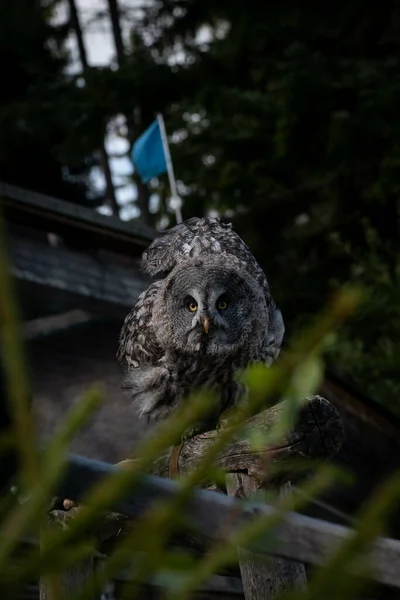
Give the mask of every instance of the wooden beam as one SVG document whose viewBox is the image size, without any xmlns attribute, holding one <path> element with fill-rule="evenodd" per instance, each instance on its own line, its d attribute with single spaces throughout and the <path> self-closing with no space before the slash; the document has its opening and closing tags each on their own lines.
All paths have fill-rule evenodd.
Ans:
<svg viewBox="0 0 400 600">
<path fill-rule="evenodd" d="M 339 408 L 355 416 L 357 420 L 370 426 L 383 436 L 392 439 L 398 444 L 400 437 L 400 425 L 398 417 L 392 414 L 385 408 L 365 397 L 360 398 L 350 392 L 342 385 L 333 379 L 328 375 L 323 382 L 320 390 L 322 394 Z"/>
<path fill-rule="evenodd" d="M 198 588 L 197 592 L 217 594 L 223 594 L 222 598 L 225 599 L 226 595 L 233 596 L 239 596 L 243 598 L 243 588 L 240 577 L 235 577 L 223 575 L 213 575 L 204 583 Z M 146 580 L 145 584 L 151 587 L 163 587 L 164 582 L 159 580 L 156 575 Z M 132 582 L 132 578 L 131 574 L 128 570 L 126 574 L 123 572 L 114 579 L 117 583 L 122 582 L 120 583 Z"/>
<path fill-rule="evenodd" d="M 305 516 L 294 512 L 287 512 L 277 526 L 273 528 L 274 545 L 269 538 L 268 543 L 261 539 L 250 540 L 246 547 L 250 551 L 263 556 L 277 556 L 314 565 L 322 565 L 342 543 L 347 541 L 354 533 L 350 528 Z M 275 508 L 259 502 L 246 502 L 211 490 L 196 489 L 186 507 L 185 516 L 194 528 L 210 543 L 228 541 L 236 531 L 253 519 L 277 514 Z M 113 510 L 132 519 L 137 519 L 153 505 L 164 500 L 170 500 L 180 492 L 179 482 L 151 475 L 143 475 L 126 498 L 114 503 Z M 70 455 L 69 462 L 64 478 L 57 491 L 57 495 L 62 498 L 70 498 L 79 503 L 91 486 L 118 472 L 119 468 L 109 464 L 77 456 Z M 370 572 L 371 578 L 383 584 L 400 589 L 400 541 L 386 538 L 377 538 L 371 545 L 369 553 L 370 563 L 374 567 Z"/>
<path fill-rule="evenodd" d="M 35 339 L 39 337 L 47 336 L 69 328 L 75 325 L 84 324 L 94 320 L 96 316 L 80 309 L 76 309 L 61 314 L 42 317 L 24 322 L 22 325 L 22 331 L 24 338 L 28 340 Z"/>
<path fill-rule="evenodd" d="M 95 302 L 118 306 L 132 307 L 138 296 L 148 284 L 148 278 L 141 273 L 137 259 L 125 260 L 108 253 L 96 253 L 64 247 L 52 247 L 45 241 L 14 233 L 8 236 L 8 243 L 11 274 L 19 281 L 59 291 L 63 299 L 67 295 L 74 295 L 78 300 L 78 306 L 82 306 L 84 299 Z"/>
<path fill-rule="evenodd" d="M 66 227 L 88 231 L 96 233 L 104 238 L 113 237 L 143 246 L 147 246 L 156 234 L 154 229 L 138 221 L 125 222 L 115 217 L 107 217 L 94 210 L 56 198 L 41 194 L 2 182 L 0 182 L 0 198 L 4 202 L 6 210 L 6 219 L 8 213 L 7 208 L 9 207 L 15 211 L 17 208 L 26 213 L 28 225 L 36 216 L 35 226 L 40 223 L 46 231 L 63 232 Z"/>
</svg>

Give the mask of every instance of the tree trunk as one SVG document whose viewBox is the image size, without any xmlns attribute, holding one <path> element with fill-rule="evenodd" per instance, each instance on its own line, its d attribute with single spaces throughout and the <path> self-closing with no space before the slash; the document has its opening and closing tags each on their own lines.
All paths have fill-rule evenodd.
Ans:
<svg viewBox="0 0 400 600">
<path fill-rule="evenodd" d="M 109 161 L 104 142 L 100 146 L 98 150 L 100 160 L 100 164 L 105 178 L 106 186 L 106 196 L 114 216 L 119 216 L 119 206 L 116 198 Z M 75 0 L 68 0 L 70 12 L 70 21 L 76 35 L 80 59 L 84 72 L 88 67 L 87 55 L 77 9 L 75 2 Z M 104 132 L 103 133 L 103 139 L 104 140 Z"/>
<path fill-rule="evenodd" d="M 108 0 L 109 13 L 112 25 L 113 35 L 118 65 L 121 67 L 125 59 L 125 51 L 121 28 L 118 0 Z M 141 221 L 148 226 L 152 225 L 151 215 L 149 209 L 150 193 L 147 185 L 142 182 L 138 178 L 136 182 L 137 190 L 137 204 L 139 208 Z M 133 115 L 125 114 L 128 133 L 128 140 L 131 148 L 135 139 L 138 135 L 134 122 Z"/>
</svg>

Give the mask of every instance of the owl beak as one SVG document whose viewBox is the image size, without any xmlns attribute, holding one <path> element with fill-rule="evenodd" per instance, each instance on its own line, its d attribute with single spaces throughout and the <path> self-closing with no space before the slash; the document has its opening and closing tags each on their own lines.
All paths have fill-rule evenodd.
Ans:
<svg viewBox="0 0 400 600">
<path fill-rule="evenodd" d="M 208 334 L 209 331 L 210 321 L 208 318 L 204 318 L 203 325 L 205 333 Z"/>
</svg>

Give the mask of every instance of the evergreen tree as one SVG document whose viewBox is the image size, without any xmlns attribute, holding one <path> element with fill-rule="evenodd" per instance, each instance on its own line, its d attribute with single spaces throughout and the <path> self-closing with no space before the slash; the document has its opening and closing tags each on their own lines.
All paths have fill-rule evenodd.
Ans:
<svg viewBox="0 0 400 600">
<path fill-rule="evenodd" d="M 187 62 L 180 70 L 186 75 L 182 98 L 165 108 L 168 126 L 181 132 L 180 142 L 172 146 L 176 173 L 187 185 L 184 211 L 186 217 L 213 209 L 232 216 L 237 228 L 254 249 L 267 272 L 285 315 L 289 336 L 320 310 L 329 296 L 340 284 L 350 280 L 365 285 L 370 295 L 360 315 L 339 332 L 330 359 L 350 374 L 363 389 L 398 410 L 400 385 L 395 379 L 400 329 L 398 310 L 399 243 L 398 178 L 400 126 L 399 9 L 394 3 L 319 3 L 312 1 L 299 5 L 288 0 L 278 5 L 250 0 L 246 3 L 197 0 L 174 2 L 165 0 L 150 7 L 144 24 L 152 34 L 157 61 L 167 63 L 177 46 L 186 52 Z M 197 35 L 205 25 L 213 32 L 212 40 L 200 48 Z"/>
<path fill-rule="evenodd" d="M 0 3 L 0 59 L 3 85 L 0 100 L 0 179 L 5 182 L 72 201 L 92 205 L 98 203 L 89 201 L 89 191 L 88 173 L 95 161 L 91 153 L 92 143 L 86 149 L 81 145 L 72 149 L 69 143 L 70 133 L 78 129 L 85 116 L 82 99 L 85 92 L 77 87 L 74 78 L 67 76 L 64 71 L 69 59 L 64 47 L 68 27 L 55 27 L 51 25 L 52 12 L 57 3 L 40 0 L 5 0 Z"/>
</svg>

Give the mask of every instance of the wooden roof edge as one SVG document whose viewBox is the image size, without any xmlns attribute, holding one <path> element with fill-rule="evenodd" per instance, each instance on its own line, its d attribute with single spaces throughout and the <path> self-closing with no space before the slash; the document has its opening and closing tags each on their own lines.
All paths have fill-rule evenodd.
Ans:
<svg viewBox="0 0 400 600">
<path fill-rule="evenodd" d="M 11 201 L 13 205 L 28 212 L 42 212 L 53 216 L 56 220 L 60 219 L 76 225 L 104 231 L 104 233 L 112 233 L 129 237 L 134 241 L 135 238 L 143 243 L 149 243 L 155 237 L 156 233 L 154 229 L 136 221 L 126 222 L 112 216 L 105 216 L 92 209 L 57 198 L 42 194 L 0 181 L 0 200 Z"/>
<path fill-rule="evenodd" d="M 386 407 L 369 396 L 358 388 L 348 375 L 339 369 L 332 366 L 328 366 L 325 371 L 325 379 L 330 381 L 345 392 L 346 396 L 346 405 L 350 408 L 347 403 L 352 402 L 354 405 L 354 413 L 359 415 L 360 419 L 365 420 L 372 424 L 382 432 L 387 434 L 390 437 L 394 437 L 400 440 L 400 418 Z M 362 406 L 362 411 L 359 410 Z"/>
<path fill-rule="evenodd" d="M 332 380 L 358 399 L 362 401 L 364 405 L 370 408 L 382 417 L 386 418 L 400 427 L 400 418 L 386 407 L 360 390 L 347 374 L 341 371 L 340 369 L 329 366 L 326 370 L 326 377 Z"/>
</svg>

